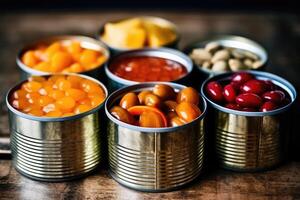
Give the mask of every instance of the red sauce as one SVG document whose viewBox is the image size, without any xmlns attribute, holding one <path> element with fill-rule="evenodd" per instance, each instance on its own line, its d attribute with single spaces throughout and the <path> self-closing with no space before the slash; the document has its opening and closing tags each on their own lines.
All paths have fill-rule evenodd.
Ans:
<svg viewBox="0 0 300 200">
<path fill-rule="evenodd" d="M 110 71 L 117 76 L 128 80 L 140 82 L 161 81 L 173 81 L 178 79 L 187 74 L 187 69 L 181 64 L 175 61 L 167 59 L 156 57 L 139 56 L 141 57 L 135 57 L 121 58 L 117 60 L 110 65 Z"/>
</svg>

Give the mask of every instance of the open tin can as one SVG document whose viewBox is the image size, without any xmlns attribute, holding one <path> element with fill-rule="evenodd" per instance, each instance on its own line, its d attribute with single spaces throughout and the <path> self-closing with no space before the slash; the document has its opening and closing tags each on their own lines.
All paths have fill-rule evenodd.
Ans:
<svg viewBox="0 0 300 200">
<path fill-rule="evenodd" d="M 156 192 L 173 190 L 183 186 L 197 178 L 202 171 L 204 151 L 204 135 L 203 120 L 206 113 L 206 101 L 201 97 L 200 102 L 202 114 L 192 122 L 177 127 L 157 128 L 148 128 L 131 125 L 120 121 L 110 114 L 109 110 L 114 105 L 128 92 L 139 92 L 145 90 L 151 90 L 156 84 L 161 83 L 166 84 L 172 87 L 177 91 L 185 88 L 185 86 L 173 83 L 161 82 L 152 82 L 150 83 L 145 83 L 129 86 L 119 90 L 110 95 L 107 100 L 105 106 L 105 112 L 109 119 L 108 126 L 108 140 L 109 162 L 109 170 L 112 177 L 119 183 L 132 189 L 151 192 Z"/>
<path fill-rule="evenodd" d="M 257 71 L 246 71 L 261 80 L 270 80 L 276 85 L 285 90 L 290 97 L 291 102 L 283 107 L 271 111 L 263 112 L 248 112 L 229 109 L 214 102 L 208 97 L 205 91 L 205 87 L 209 82 L 227 80 L 231 77 L 233 73 L 227 73 L 218 75 L 208 79 L 204 82 L 201 88 L 201 93 L 208 102 L 211 107 L 206 121 L 208 128 L 209 135 L 213 135 L 214 145 L 217 161 L 221 167 L 236 171 L 242 171 L 247 172 L 264 170 L 272 168 L 281 163 L 287 157 L 287 153 L 289 136 L 289 114 L 288 110 L 296 99 L 296 92 L 294 87 L 286 80 L 276 75 L 270 73 Z"/>
<path fill-rule="evenodd" d="M 138 16 L 133 18 L 138 18 L 142 20 L 146 20 L 151 22 L 157 25 L 161 25 L 163 27 L 167 27 L 171 29 L 176 34 L 176 38 L 170 42 L 162 46 L 165 47 L 177 49 L 178 41 L 179 43 L 180 35 L 177 26 L 173 23 L 172 22 L 165 19 L 159 17 L 149 16 Z M 133 49 L 125 48 L 115 47 L 108 44 L 102 39 L 102 36 L 104 32 L 105 24 L 107 23 L 104 23 L 100 28 L 95 37 L 104 43 L 108 46 L 112 55 L 116 55 L 117 54 L 126 51 L 135 50 Z M 108 23 L 117 23 L 122 21 L 132 19 L 130 18 L 126 18 L 124 19 L 116 20 Z"/>
<path fill-rule="evenodd" d="M 109 61 L 105 67 L 105 72 L 108 78 L 108 90 L 111 91 L 111 92 L 123 87 L 132 85 L 140 83 L 140 82 L 125 79 L 118 76 L 113 73 L 110 69 L 111 66 L 114 62 L 124 58 L 137 57 L 154 57 L 161 58 L 177 62 L 178 63 L 185 67 L 187 71 L 187 73 L 181 77 L 177 79 L 172 81 L 173 82 L 181 83 L 187 85 L 191 84 L 189 78 L 193 69 L 193 65 L 192 62 L 189 57 L 179 51 L 173 49 L 165 48 L 151 49 L 153 48 L 146 48 L 144 49 L 134 50 L 128 51 L 121 53 L 116 56 L 115 56 Z"/>
<path fill-rule="evenodd" d="M 76 115 L 65 117 L 39 117 L 26 114 L 14 108 L 10 102 L 10 98 L 14 91 L 20 88 L 24 80 L 9 91 L 6 97 L 6 101 L 8 109 L 11 137 L 11 148 L 13 164 L 17 171 L 30 178 L 37 180 L 52 182 L 69 180 L 83 176 L 93 171 L 98 166 L 102 159 L 102 125 L 103 119 L 101 114 L 104 102 L 91 110 Z M 94 81 L 101 86 L 106 95 L 108 95 L 106 88 L 102 83 L 88 76 L 72 74 L 73 76 L 77 76 Z"/>
<path fill-rule="evenodd" d="M 49 45 L 55 42 L 69 43 L 71 41 L 76 41 L 80 42 L 81 47 L 87 49 L 89 49 L 101 52 L 106 58 L 105 62 L 102 64 L 90 70 L 81 72 L 80 74 L 82 74 L 87 75 L 99 80 L 104 81 L 105 81 L 104 68 L 105 63 L 109 60 L 110 54 L 107 46 L 103 43 L 102 42 L 92 38 L 86 36 L 72 35 L 63 35 L 61 36 L 54 36 L 50 37 L 37 41 L 25 46 L 25 47 L 21 49 L 17 55 L 16 62 L 21 71 L 21 77 L 22 79 L 26 79 L 31 76 L 49 75 L 52 72 L 46 72 L 37 70 L 30 67 L 24 64 L 21 59 L 22 55 L 27 51 L 33 49 L 38 46 L 41 45 Z"/>
</svg>

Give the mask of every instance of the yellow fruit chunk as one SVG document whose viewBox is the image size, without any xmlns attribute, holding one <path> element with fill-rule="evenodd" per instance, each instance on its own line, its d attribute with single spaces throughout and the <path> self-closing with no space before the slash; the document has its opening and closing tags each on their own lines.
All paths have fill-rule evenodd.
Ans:
<svg viewBox="0 0 300 200">
<path fill-rule="evenodd" d="M 22 58 L 22 62 L 26 65 L 30 67 L 34 67 L 39 61 L 37 57 L 35 56 L 34 51 L 27 51 L 23 56 Z"/>
<path fill-rule="evenodd" d="M 150 22 L 145 22 L 145 27 L 147 31 L 148 35 L 147 41 L 148 39 L 148 45 L 151 47 L 159 47 L 169 43 L 175 40 L 176 38 L 176 36 L 175 31 L 168 27 L 162 27 Z"/>
<path fill-rule="evenodd" d="M 51 71 L 55 72 L 59 72 L 63 70 L 65 68 L 71 65 L 72 63 L 72 58 L 68 53 L 60 51 L 59 51 L 55 53 L 54 54 L 51 58 L 51 68 L 50 66 Z"/>
<path fill-rule="evenodd" d="M 56 102 L 59 108 L 59 109 L 63 110 L 67 110 L 68 111 L 74 108 L 76 103 L 74 99 L 70 97 L 64 97 L 62 98 L 57 100 L 57 102 Z"/>
<path fill-rule="evenodd" d="M 62 50 L 62 47 L 60 43 L 59 42 L 55 42 L 53 43 L 47 48 L 45 52 L 47 56 L 47 59 L 50 60 L 54 54 L 58 51 Z"/>
<path fill-rule="evenodd" d="M 81 86 L 81 82 L 84 80 L 80 77 L 76 76 L 68 76 L 67 79 L 71 84 L 72 88 L 78 88 Z"/>
<path fill-rule="evenodd" d="M 89 67 L 95 63 L 96 63 L 97 59 L 99 55 L 99 53 L 95 51 L 89 49 L 85 49 L 81 55 L 80 60 L 80 62 L 85 69 L 89 69 Z"/>
<path fill-rule="evenodd" d="M 90 80 L 84 80 L 83 82 L 82 80 L 81 86 L 84 91 L 88 93 L 97 93 L 102 94 L 104 93 L 102 89 L 99 86 L 99 85 L 94 82 Z"/>
<path fill-rule="evenodd" d="M 75 63 L 73 64 L 68 68 L 70 72 L 74 73 L 78 73 L 84 71 L 84 69 L 79 63 Z"/>
<path fill-rule="evenodd" d="M 73 54 L 77 54 L 81 52 L 82 50 L 80 43 L 81 42 L 76 41 L 72 41 L 71 43 L 67 48 L 69 53 Z"/>
</svg>

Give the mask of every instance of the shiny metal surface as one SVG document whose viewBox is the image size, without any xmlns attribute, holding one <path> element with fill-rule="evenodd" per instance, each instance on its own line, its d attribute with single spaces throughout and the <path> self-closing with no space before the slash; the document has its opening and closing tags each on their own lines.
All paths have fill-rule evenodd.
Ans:
<svg viewBox="0 0 300 200">
<path fill-rule="evenodd" d="M 176 80 L 172 81 L 173 82 L 184 83 L 190 81 L 189 78 L 191 73 L 193 69 L 193 64 L 190 58 L 181 52 L 177 50 L 166 48 L 159 48 L 155 49 L 149 48 L 145 48 L 143 49 L 133 50 L 124 52 L 119 54 L 109 61 L 105 67 L 105 72 L 108 78 L 108 88 L 111 92 L 123 87 L 138 84 L 139 82 L 128 80 L 117 76 L 110 71 L 110 65 L 116 60 L 129 57 L 144 56 L 157 57 L 167 59 L 171 59 L 169 60 L 175 61 L 183 65 L 187 70 L 187 74 L 180 78 Z"/>
<path fill-rule="evenodd" d="M 117 120 L 108 111 L 110 107 L 126 93 L 129 91 L 137 91 L 154 88 L 155 83 L 144 83 L 127 87 L 117 91 L 110 96 L 107 101 L 105 107 L 106 113 L 109 119 L 108 130 L 108 144 L 110 173 L 115 180 L 124 185 L 133 189 L 144 191 L 154 192 L 172 190 L 185 185 L 195 179 L 200 173 L 203 165 L 204 147 L 204 140 L 203 119 L 206 113 L 206 103 L 202 97 L 201 100 L 203 114 L 191 123 L 179 127 L 161 128 L 144 128 L 126 124 Z M 177 89 L 182 89 L 184 86 L 172 83 L 166 83 Z"/>
<path fill-rule="evenodd" d="M 237 171 L 257 171 L 271 168 L 283 161 L 286 154 L 286 150 L 288 142 L 288 110 L 296 98 L 296 92 L 294 87 L 287 81 L 275 75 L 269 73 L 256 71 L 248 71 L 260 79 L 271 79 L 278 85 L 287 91 L 291 98 L 291 103 L 284 107 L 268 112 L 249 112 L 237 111 L 225 108 L 211 101 L 206 95 L 204 89 L 206 84 L 211 81 L 226 79 L 232 75 L 232 73 L 228 73 L 216 76 L 206 81 L 202 86 L 201 93 L 213 108 L 213 113 L 211 118 L 207 118 L 211 123 L 211 132 L 207 134 L 214 134 L 216 156 L 217 154 L 217 160 L 222 167 Z"/>
<path fill-rule="evenodd" d="M 87 75 L 99 80 L 103 81 L 105 80 L 104 71 L 103 67 L 110 57 L 110 54 L 107 46 L 103 43 L 93 38 L 77 35 L 64 35 L 60 36 L 54 36 L 46 38 L 39 40 L 27 45 L 22 49 L 19 52 L 16 59 L 16 62 L 21 71 L 21 75 L 22 79 L 26 79 L 31 76 L 34 75 L 49 75 L 50 73 L 37 70 L 34 69 L 25 65 L 21 60 L 21 58 L 25 51 L 34 48 L 39 45 L 44 44 L 44 45 L 48 45 L 54 42 L 61 41 L 59 42 L 67 43 L 71 41 L 71 40 L 75 40 L 81 42 L 81 46 L 84 48 L 91 49 L 93 50 L 102 52 L 106 57 L 106 61 L 101 65 L 91 70 L 82 72 L 79 74 L 82 74 Z"/>
<path fill-rule="evenodd" d="M 165 47 L 177 49 L 177 46 L 180 39 L 180 35 L 177 26 L 173 23 L 165 19 L 159 17 L 149 16 L 138 16 L 134 18 L 140 18 L 151 21 L 156 24 L 161 25 L 165 27 L 169 27 L 174 31 L 177 36 L 175 40 L 169 43 L 162 46 Z M 103 41 L 101 38 L 101 37 L 104 32 L 104 27 L 106 23 L 117 23 L 121 21 L 131 19 L 129 18 L 125 18 L 127 19 L 122 19 L 114 21 L 107 22 L 102 25 L 96 35 L 96 38 L 103 42 L 104 43 L 108 46 L 112 55 L 116 55 L 119 53 L 130 50 L 134 50 L 133 49 L 119 48 L 111 46 Z"/>
<path fill-rule="evenodd" d="M 9 117 L 11 136 L 11 147 L 13 164 L 20 173 L 33 179 L 45 181 L 59 181 L 73 179 L 84 175 L 92 171 L 98 166 L 102 159 L 101 153 L 103 136 L 102 129 L 103 120 L 100 113 L 103 109 L 103 103 L 97 107 L 88 112 L 68 117 L 58 118 L 46 118 L 27 115 L 16 110 L 10 105 L 8 100 L 13 91 L 17 89 L 23 83 L 20 83 L 9 92 L 7 96 L 7 103 L 9 110 Z M 93 80 L 100 84 L 107 94 L 107 92 L 103 84 L 89 77 L 81 75 L 76 75 Z"/>
</svg>

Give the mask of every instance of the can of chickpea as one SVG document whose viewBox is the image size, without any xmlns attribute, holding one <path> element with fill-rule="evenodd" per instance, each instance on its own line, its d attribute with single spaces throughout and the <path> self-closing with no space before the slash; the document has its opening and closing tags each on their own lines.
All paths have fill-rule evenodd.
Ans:
<svg viewBox="0 0 300 200">
<path fill-rule="evenodd" d="M 109 60 L 110 54 L 106 45 L 100 41 L 89 37 L 76 35 L 63 35 L 61 36 L 54 36 L 42 39 L 27 45 L 19 51 L 16 60 L 16 62 L 21 71 L 21 77 L 25 79 L 31 76 L 46 75 L 58 73 L 77 73 L 87 75 L 104 82 L 106 78 L 103 65 Z"/>
<path fill-rule="evenodd" d="M 108 127 L 108 141 L 109 163 L 109 168 L 111 176 L 119 183 L 133 189 L 151 192 L 170 191 L 181 187 L 194 180 L 202 171 L 204 151 L 204 135 L 203 120 L 206 113 L 206 101 L 201 97 L 198 99 L 200 112 L 194 119 L 187 123 L 181 123 L 174 126 L 167 126 L 156 128 L 144 125 L 151 123 L 160 123 L 156 120 L 152 120 L 150 116 L 142 119 L 143 113 L 147 113 L 146 109 L 139 117 L 139 121 L 130 124 L 121 120 L 127 117 L 121 113 L 117 114 L 118 109 L 126 113 L 127 111 L 118 106 L 119 101 L 123 99 L 127 94 L 139 93 L 138 97 L 142 98 L 143 91 L 152 91 L 159 84 L 164 84 L 173 88 L 177 92 L 187 87 L 185 86 L 173 83 L 161 82 L 153 82 L 134 85 L 118 90 L 109 96 L 106 102 L 105 107 L 106 114 L 109 118 Z M 147 106 L 137 105 L 128 108 L 128 112 L 137 113 L 139 109 Z M 157 109 L 150 106 L 148 109 L 160 113 Z M 121 106 L 127 105 L 124 100 Z M 170 119 L 168 118 L 168 125 Z"/>
<path fill-rule="evenodd" d="M 204 97 L 208 102 L 211 108 L 206 122 L 212 135 L 217 161 L 221 167 L 232 170 L 246 172 L 266 170 L 274 167 L 283 162 L 287 156 L 287 150 L 289 139 L 289 109 L 294 102 L 296 97 L 296 93 L 295 89 L 289 82 L 278 76 L 270 73 L 257 71 L 245 71 L 237 73 L 227 73 L 215 76 L 206 80 L 202 85 L 201 92 Z"/>
<path fill-rule="evenodd" d="M 8 108 L 11 137 L 11 148 L 13 164 L 16 170 L 23 175 L 36 180 L 52 182 L 69 180 L 83 176 L 93 171 L 98 166 L 102 159 L 102 145 L 103 140 L 101 123 L 103 122 L 102 114 L 104 102 L 108 93 L 104 85 L 100 82 L 90 77 L 83 75 L 69 74 L 67 75 L 50 75 L 32 77 L 18 84 L 9 91 L 6 98 L 6 102 Z M 65 90 L 65 97 L 61 90 Z M 90 96 L 92 91 L 94 96 Z"/>
</svg>

